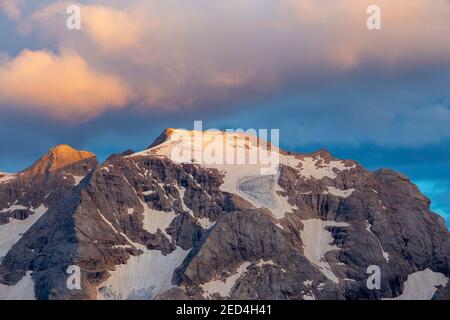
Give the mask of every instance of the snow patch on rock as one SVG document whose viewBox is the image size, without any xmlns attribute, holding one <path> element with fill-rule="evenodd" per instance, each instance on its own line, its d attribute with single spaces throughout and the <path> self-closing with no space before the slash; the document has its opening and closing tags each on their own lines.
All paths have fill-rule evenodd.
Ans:
<svg viewBox="0 0 450 320">
<path fill-rule="evenodd" d="M 12 212 L 18 210 L 27 210 L 28 208 L 22 205 L 19 205 L 15 204 L 13 205 L 8 208 L 6 208 L 0 211 L 0 213 L 5 213 Z"/>
<path fill-rule="evenodd" d="M 159 211 L 151 208 L 144 202 L 141 199 L 140 202 L 144 209 L 144 213 L 143 228 L 149 232 L 153 234 L 157 233 L 158 229 L 170 239 L 172 239 L 170 235 L 165 231 L 170 225 L 173 220 L 177 215 L 172 211 L 167 212 L 163 211 Z"/>
<path fill-rule="evenodd" d="M 339 197 L 346 198 L 352 195 L 352 193 L 356 190 L 353 188 L 345 190 L 336 188 L 337 187 L 332 187 L 328 186 L 327 188 L 328 190 L 323 192 L 323 194 L 330 194 Z"/>
<path fill-rule="evenodd" d="M 303 285 L 307 287 L 308 287 L 312 286 L 313 282 L 312 280 L 305 280 L 304 282 L 303 280 Z"/>
<path fill-rule="evenodd" d="M 372 231 L 371 229 L 372 225 L 366 219 L 366 231 L 367 231 L 374 236 L 377 240 L 380 246 L 380 248 L 382 252 L 382 254 L 387 263 L 389 262 L 389 253 L 385 251 L 384 250 L 380 240 L 379 239 Z"/>
<path fill-rule="evenodd" d="M 427 269 L 410 274 L 407 279 L 404 285 L 403 293 L 399 296 L 394 298 L 387 298 L 383 300 L 431 300 L 436 292 L 437 290 L 437 286 L 441 286 L 446 287 L 448 283 L 449 279 L 445 275 L 441 273 L 435 272 L 427 268 Z"/>
<path fill-rule="evenodd" d="M 111 276 L 98 289 L 98 299 L 109 300 L 145 300 L 154 299 L 155 296 L 168 290 L 173 287 L 172 281 L 173 273 L 182 263 L 190 251 L 177 247 L 175 251 L 167 255 L 163 255 L 161 251 L 143 249 L 144 253 L 138 256 L 131 256 L 125 265 L 118 265 L 115 270 L 110 272 Z"/>
<path fill-rule="evenodd" d="M 0 257 L 4 257 L 9 251 L 21 238 L 31 227 L 33 225 L 47 212 L 48 208 L 42 205 L 35 209 L 31 207 L 29 210 L 33 212 L 28 218 L 24 220 L 10 219 L 10 222 L 6 224 L 0 225 Z"/>
<path fill-rule="evenodd" d="M 282 219 L 284 218 L 286 213 L 294 212 L 298 209 L 296 205 L 291 205 L 288 201 L 288 197 L 280 195 L 279 192 L 285 192 L 281 187 L 278 182 L 275 184 L 274 191 L 274 195 L 276 203 L 276 208 L 270 210 L 275 218 L 278 219 Z"/>
<path fill-rule="evenodd" d="M 75 181 L 74 186 L 78 186 L 80 183 L 85 177 L 86 176 L 73 176 L 73 177 Z"/>
<path fill-rule="evenodd" d="M 304 157 L 300 162 L 301 168 L 300 172 L 301 176 L 307 179 L 316 179 L 320 180 L 326 177 L 333 179 L 337 177 L 336 171 L 341 171 L 350 170 L 356 167 L 354 166 L 356 165 L 348 166 L 342 161 L 338 161 L 332 160 L 328 163 L 324 162 L 326 161 L 320 157 Z"/>
<path fill-rule="evenodd" d="M 230 293 L 236 282 L 247 270 L 248 266 L 250 266 L 250 262 L 245 262 L 240 265 L 234 274 L 231 275 L 223 280 L 213 280 L 201 285 L 201 287 L 204 291 L 203 295 L 206 299 L 217 293 L 222 297 L 227 297 Z"/>
<path fill-rule="evenodd" d="M 273 260 L 270 260 L 266 261 L 262 259 L 255 265 L 258 267 L 262 267 L 266 265 L 276 266 L 276 265 Z"/>
<path fill-rule="evenodd" d="M 316 300 L 315 296 L 311 293 L 307 294 L 304 294 L 303 296 L 303 300 Z"/>
<path fill-rule="evenodd" d="M 7 173 L 0 172 L 0 184 L 4 184 L 15 179 L 17 176 L 17 174 Z"/>
<path fill-rule="evenodd" d="M 4 285 L 0 283 L 0 300 L 36 300 L 34 289 L 34 282 L 31 275 L 31 271 L 28 271 L 24 277 L 15 285 L 11 286 Z"/>
<path fill-rule="evenodd" d="M 209 218 L 201 217 L 203 218 L 198 218 L 197 220 L 202 228 L 206 230 L 210 229 L 212 227 L 217 223 L 208 219 Z"/>
<path fill-rule="evenodd" d="M 111 222 L 107 219 L 106 218 L 101 212 L 98 208 L 97 211 L 99 215 L 102 219 L 115 233 L 119 233 L 118 231 Z"/>
<path fill-rule="evenodd" d="M 340 248 L 332 244 L 334 240 L 330 231 L 326 230 L 327 227 L 348 227 L 349 225 L 343 222 L 329 221 L 325 221 L 318 219 L 311 219 L 307 220 L 302 220 L 304 227 L 300 234 L 303 245 L 305 257 L 323 273 L 328 278 L 335 283 L 339 283 L 338 277 L 332 272 L 331 267 L 325 258 L 327 252 L 340 250 Z"/>
</svg>

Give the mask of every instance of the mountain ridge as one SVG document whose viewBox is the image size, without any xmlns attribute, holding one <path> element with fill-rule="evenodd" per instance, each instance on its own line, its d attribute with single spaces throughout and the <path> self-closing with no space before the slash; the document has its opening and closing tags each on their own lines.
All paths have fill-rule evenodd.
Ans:
<svg viewBox="0 0 450 320">
<path fill-rule="evenodd" d="M 400 298 L 412 295 L 410 288 L 428 299 L 450 299 L 448 288 L 450 240 L 449 233 L 442 219 L 429 210 L 430 201 L 403 175 L 390 170 L 368 171 L 355 161 L 336 159 L 323 149 L 311 154 L 280 153 L 277 174 L 261 174 L 258 165 L 220 165 L 172 161 L 167 150 L 158 149 L 112 156 L 100 164 L 88 157 L 75 164 L 47 172 L 44 178 L 17 177 L 0 185 L 0 229 L 12 232 L 16 221 L 30 225 L 6 244 L 0 233 L 0 248 L 4 248 L 0 263 L 0 298 L 15 296 L 43 299 L 368 299 Z M 366 285 L 366 268 L 376 264 L 382 271 L 380 290 L 370 290 Z M 80 266 L 82 290 L 70 290 L 66 287 L 67 269 L 70 265 Z M 19 195 L 22 185 L 33 183 L 24 196 Z"/>
</svg>

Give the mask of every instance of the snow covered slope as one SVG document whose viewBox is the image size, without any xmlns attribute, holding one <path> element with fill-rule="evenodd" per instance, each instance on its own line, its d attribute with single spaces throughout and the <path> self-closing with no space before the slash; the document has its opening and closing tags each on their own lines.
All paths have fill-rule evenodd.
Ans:
<svg viewBox="0 0 450 320">
<path fill-rule="evenodd" d="M 180 266 L 190 250 L 184 250 L 178 247 L 175 251 L 167 255 L 163 255 L 161 251 L 143 249 L 144 253 L 138 256 L 133 256 L 123 265 L 117 266 L 115 270 L 111 272 L 111 277 L 100 286 L 98 298 L 106 300 L 148 300 L 153 299 L 156 295 L 165 291 L 173 287 L 172 280 L 173 274 L 176 268 Z"/>
<path fill-rule="evenodd" d="M 28 209 L 34 213 L 24 220 L 19 220 L 11 218 L 9 223 L 4 224 L 0 226 L 0 262 L 6 254 L 7 254 L 14 244 L 16 244 L 27 230 L 46 213 L 48 209 L 44 205 L 40 205 L 39 207 L 35 209 L 34 208 Z M 17 210 L 14 207 L 9 210 Z"/>
<path fill-rule="evenodd" d="M 6 183 L 10 181 L 15 179 L 16 178 L 16 174 L 0 172 L 0 184 Z"/>
</svg>

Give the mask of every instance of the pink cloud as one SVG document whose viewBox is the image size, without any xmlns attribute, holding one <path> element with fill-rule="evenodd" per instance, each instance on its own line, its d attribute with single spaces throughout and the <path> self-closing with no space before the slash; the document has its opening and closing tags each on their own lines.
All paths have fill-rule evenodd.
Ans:
<svg viewBox="0 0 450 320">
<path fill-rule="evenodd" d="M 15 58 L 0 66 L 0 104 L 5 105 L 10 105 L 37 113 L 42 112 L 54 118 L 69 121 L 93 118 L 109 108 L 119 108 L 125 105 L 129 97 L 129 92 L 126 86 L 117 76 L 111 75 L 93 70 L 82 57 L 74 53 L 65 52 L 59 56 L 47 51 L 36 51 L 24 50 Z"/>
<path fill-rule="evenodd" d="M 84 1 L 82 6 L 82 29 L 79 33 L 65 29 L 66 7 L 73 2 L 55 1 L 49 5 L 43 5 L 29 17 L 21 19 L 21 25 L 44 44 L 68 50 L 83 61 L 86 79 L 106 78 L 109 88 L 117 87 L 109 101 L 106 93 L 97 94 L 98 100 L 93 99 L 92 106 L 85 102 L 79 112 L 74 108 L 67 109 L 73 118 L 94 117 L 109 108 L 118 108 L 120 103 L 127 103 L 125 88 L 129 87 L 141 108 L 194 108 L 200 105 L 226 105 L 233 102 L 275 92 L 291 81 L 299 88 L 313 77 L 317 79 L 346 74 L 363 67 L 376 65 L 377 70 L 390 72 L 413 69 L 423 65 L 437 64 L 450 65 L 450 43 L 448 35 L 450 28 L 450 3 L 446 0 L 434 0 L 431 6 L 429 0 L 326 0 L 255 0 L 199 1 L 194 3 L 183 0 L 166 1 L 154 0 L 136 0 L 128 2 L 113 0 L 106 2 Z M 367 7 L 371 4 L 378 4 L 382 11 L 382 30 L 370 32 L 366 27 Z M 55 116 L 56 111 L 51 108 L 39 108 L 32 102 L 29 108 L 33 107 Z M 39 76 L 27 81 L 29 91 L 33 89 L 32 80 L 40 89 Z M 60 86 L 49 94 L 57 97 L 68 90 Z M 0 91 L 0 101 L 15 100 L 10 97 Z M 103 70 L 102 75 L 93 70 Z"/>
<path fill-rule="evenodd" d="M 22 8 L 24 4 L 24 0 L 0 0 L 0 10 L 4 11 L 7 16 L 12 19 L 15 20 L 19 19 L 21 15 Z"/>
</svg>

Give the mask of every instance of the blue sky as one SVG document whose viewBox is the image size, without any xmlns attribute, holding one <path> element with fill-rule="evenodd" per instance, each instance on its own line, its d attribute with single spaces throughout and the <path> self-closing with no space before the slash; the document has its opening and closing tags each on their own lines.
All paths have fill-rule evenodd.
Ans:
<svg viewBox="0 0 450 320">
<path fill-rule="evenodd" d="M 4 0 L 0 5 L 0 171 L 17 171 L 26 167 L 56 144 L 65 143 L 94 152 L 103 160 L 110 154 L 130 149 L 142 150 L 166 127 L 192 128 L 194 120 L 202 120 L 206 128 L 255 128 L 280 129 L 281 146 L 290 150 L 307 153 L 325 147 L 338 158 L 355 159 L 369 169 L 390 168 L 406 174 L 432 201 L 432 209 L 450 220 L 450 36 L 450 1 L 436 0 L 432 6 L 425 0 L 378 0 L 383 16 L 381 31 L 369 31 L 365 25 L 369 0 L 258 0 L 198 1 L 194 3 L 183 0 L 160 1 L 156 0 L 84 0 L 76 2 L 82 9 L 82 27 L 81 31 L 69 31 L 65 26 L 67 2 L 51 0 L 34 1 L 20 0 Z"/>
<path fill-rule="evenodd" d="M 432 202 L 432 210 L 445 217 L 448 226 L 450 223 L 450 141 L 413 146 L 381 145 L 368 142 L 354 142 L 340 143 L 333 140 L 333 129 L 324 134 L 325 139 L 329 135 L 331 142 L 313 142 L 303 138 L 290 128 L 289 121 L 283 126 L 286 117 L 297 116 L 293 111 L 286 116 L 281 109 L 278 116 L 269 115 L 274 125 L 269 127 L 263 119 L 267 116 L 257 108 L 249 112 L 252 116 L 235 113 L 215 115 L 196 114 L 184 115 L 181 119 L 172 115 L 144 113 L 139 114 L 125 114 L 121 112 L 107 115 L 103 118 L 79 125 L 49 124 L 47 120 L 34 117 L 27 118 L 22 115 L 9 118 L 0 127 L 0 132 L 4 138 L 0 139 L 0 147 L 3 151 L 0 161 L 0 171 L 15 172 L 28 166 L 51 147 L 61 143 L 68 143 L 78 148 L 96 153 L 101 161 L 111 154 L 121 152 L 128 149 L 139 150 L 146 148 L 166 127 L 192 128 L 194 120 L 203 119 L 205 128 L 274 128 L 280 128 L 281 146 L 286 149 L 301 152 L 312 152 L 324 147 L 336 157 L 344 159 L 354 159 L 370 170 L 376 170 L 380 168 L 389 168 L 400 172 L 408 176 Z M 5 138 L 14 134 L 14 139 Z M 244 117 L 251 117 L 250 121 Z"/>
</svg>

